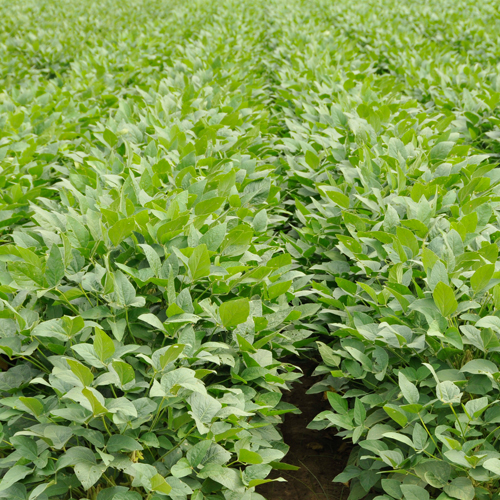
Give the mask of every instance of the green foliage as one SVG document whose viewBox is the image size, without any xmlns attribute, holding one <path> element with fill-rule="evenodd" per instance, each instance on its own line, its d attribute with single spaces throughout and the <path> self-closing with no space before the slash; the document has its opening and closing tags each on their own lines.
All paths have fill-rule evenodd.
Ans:
<svg viewBox="0 0 500 500">
<path fill-rule="evenodd" d="M 310 425 L 317 430 L 334 427 L 355 445 L 346 469 L 336 480 L 351 483 L 350 500 L 379 495 L 377 499 L 497 500 L 500 485 L 499 412 L 500 340 L 499 197 L 500 81 L 498 69 L 500 19 L 495 1 L 368 2 L 292 1 L 169 2 L 92 1 L 8 0 L 2 4 L 0 97 L 0 352 L 9 368 L 0 374 L 0 498 L 28 500 L 161 500 L 263 500 L 254 488 L 266 482 L 271 470 L 293 470 L 281 461 L 288 449 L 278 430 L 284 414 L 296 410 L 280 398 L 301 375 L 285 356 L 305 354 L 320 360 L 315 374 L 324 378 L 311 388 L 311 396 L 325 391 L 332 409 L 319 414 Z"/>
<path fill-rule="evenodd" d="M 0 35 L 2 46 L 10 52 L 0 65 L 0 76 L 6 89 L 0 97 L 1 216 L 0 279 L 0 348 L 11 367 L 0 375 L 0 420 L 2 425 L 0 498 L 28 499 L 157 500 L 161 498 L 260 499 L 255 490 L 288 451 L 276 427 L 294 407 L 280 402 L 281 392 L 300 376 L 293 366 L 278 360 L 312 334 L 294 331 L 303 305 L 299 293 L 308 283 L 269 228 L 286 220 L 279 213 L 279 177 L 267 175 L 271 168 L 262 139 L 268 127 L 262 52 L 259 37 L 245 29 L 246 18 L 239 9 L 218 8 L 219 17 L 213 17 L 214 6 L 203 2 L 162 12 L 160 2 L 150 1 L 139 11 L 135 3 L 109 1 L 103 4 L 38 2 L 2 5 L 0 12 L 9 19 Z M 246 51 L 232 50 L 240 42 Z M 256 20 L 265 14 L 256 7 Z"/>
<path fill-rule="evenodd" d="M 498 12 L 491 12 L 492 5 L 467 2 L 446 3 L 446 7 L 405 2 L 369 4 L 346 14 L 319 1 L 308 9 L 308 23 L 287 34 L 293 41 L 282 52 L 278 101 L 285 107 L 287 132 L 279 142 L 289 166 L 284 168 L 290 197 L 285 203 L 294 213 L 293 228 L 283 235 L 287 250 L 304 267 L 317 273 L 313 285 L 320 308 L 313 327 L 322 335 L 318 347 L 323 362 L 315 372 L 326 377 L 311 389 L 312 394 L 326 391 L 333 410 L 320 413 L 310 425 L 314 429 L 333 427 L 356 444 L 346 470 L 335 480 L 351 484 L 350 500 L 358 500 L 377 491 L 380 499 L 497 498 L 500 476 L 497 464 L 500 348 L 498 247 L 499 225 L 497 201 L 499 175 L 497 142 L 485 138 L 497 137 L 499 90 L 498 69 L 486 53 L 498 53 L 486 34 L 500 27 Z M 482 19 L 490 11 L 488 25 Z"/>
</svg>

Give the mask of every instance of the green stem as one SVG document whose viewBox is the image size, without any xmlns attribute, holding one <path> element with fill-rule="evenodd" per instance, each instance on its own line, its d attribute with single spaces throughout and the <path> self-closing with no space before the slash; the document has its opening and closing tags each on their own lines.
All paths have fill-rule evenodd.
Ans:
<svg viewBox="0 0 500 500">
<path fill-rule="evenodd" d="M 459 426 L 462 434 L 463 439 L 467 439 L 465 437 L 465 433 L 461 423 L 454 409 L 452 404 L 450 403 L 449 405 L 452 411 Z"/>
<path fill-rule="evenodd" d="M 161 460 L 168 455 L 177 448 L 183 444 L 185 440 L 189 437 L 196 428 L 196 425 L 194 425 L 179 443 L 172 448 L 159 458 L 158 461 L 162 461 Z"/>
<path fill-rule="evenodd" d="M 28 358 L 24 356 L 21 356 L 21 358 L 33 364 L 33 365 L 49 374 L 50 374 L 50 371 L 40 362 L 36 361 L 33 359 Z"/>
<path fill-rule="evenodd" d="M 137 342 L 134 336 L 130 327 L 128 313 L 128 308 L 126 308 L 125 311 L 127 326 L 130 334 L 132 338 L 134 343 L 137 344 Z"/>
<path fill-rule="evenodd" d="M 421 413 L 418 413 L 420 420 L 427 433 L 431 439 L 436 449 L 439 450 L 439 448 L 432 435 L 428 429 L 420 414 Z"/>
<path fill-rule="evenodd" d="M 164 396 L 161 401 L 159 407 L 159 411 L 153 420 L 153 421 L 150 427 L 149 432 L 151 432 L 154 428 L 156 424 L 164 410 L 163 408 L 162 410 L 162 405 L 166 398 L 166 396 Z"/>
<path fill-rule="evenodd" d="M 494 435 L 495 432 L 500 429 L 500 426 L 499 426 L 497 427 L 493 430 L 493 431 L 489 433 L 487 437 L 485 439 L 486 443 L 490 438 L 490 437 Z M 497 437 L 494 442 L 495 443 L 498 439 L 498 437 Z"/>
<path fill-rule="evenodd" d="M 71 304 L 60 290 L 56 287 L 55 289 L 59 294 L 59 296 L 74 313 L 78 316 L 80 315 L 80 313 L 78 309 L 72 304 Z"/>
<path fill-rule="evenodd" d="M 112 437 L 112 435 L 108 428 L 107 424 L 106 424 L 104 415 L 102 415 L 102 420 L 106 430 L 110 437 L 111 435 Z"/>
</svg>

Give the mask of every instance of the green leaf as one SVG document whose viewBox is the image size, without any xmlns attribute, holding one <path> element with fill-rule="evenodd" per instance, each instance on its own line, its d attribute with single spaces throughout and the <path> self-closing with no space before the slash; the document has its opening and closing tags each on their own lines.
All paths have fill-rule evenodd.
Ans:
<svg viewBox="0 0 500 500">
<path fill-rule="evenodd" d="M 153 491 L 157 491 L 163 494 L 167 495 L 172 491 L 172 487 L 166 482 L 165 478 L 158 473 L 151 478 L 151 488 Z"/>
<path fill-rule="evenodd" d="M 135 227 L 135 218 L 126 218 L 118 221 L 109 229 L 108 234 L 110 239 L 112 243 L 115 247 L 119 245 L 122 241 L 131 235 Z"/>
<path fill-rule="evenodd" d="M 66 363 L 67 362 L 72 372 L 76 375 L 83 385 L 85 387 L 92 385 L 94 377 L 90 369 L 78 361 L 73 359 L 66 359 Z"/>
<path fill-rule="evenodd" d="M 155 276 L 159 277 L 160 272 L 161 268 L 161 261 L 156 250 L 149 245 L 145 244 L 141 244 L 140 246 L 143 250 L 146 256 L 147 261 Z"/>
<path fill-rule="evenodd" d="M 174 344 L 167 349 L 160 357 L 160 365 L 163 370 L 169 363 L 170 363 L 176 360 L 180 356 L 184 349 L 185 345 L 181 344 Z"/>
<path fill-rule="evenodd" d="M 348 404 L 346 400 L 342 396 L 335 392 L 327 391 L 327 397 L 333 409 L 338 413 L 342 415 L 348 415 Z"/>
<path fill-rule="evenodd" d="M 41 402 L 37 399 L 33 397 L 24 397 L 22 396 L 18 399 L 37 417 L 45 412 L 45 411 L 44 407 L 42 402 Z"/>
<path fill-rule="evenodd" d="M 317 170 L 320 164 L 320 160 L 316 154 L 309 150 L 307 150 L 305 154 L 305 160 L 306 162 L 312 169 Z"/>
<path fill-rule="evenodd" d="M 496 364 L 489 360 L 485 359 L 475 359 L 470 361 L 463 366 L 460 371 L 465 373 L 480 374 L 494 374 L 499 373 L 499 369 Z"/>
<path fill-rule="evenodd" d="M 135 451 L 139 451 L 143 450 L 142 445 L 132 438 L 124 435 L 114 434 L 109 439 L 106 445 L 106 448 L 109 453 L 119 452 L 124 451 L 128 452 Z"/>
<path fill-rule="evenodd" d="M 65 268 L 62 256 L 60 250 L 56 245 L 52 245 L 47 261 L 45 271 L 45 277 L 50 287 L 54 287 L 59 284 L 65 273 Z"/>
<path fill-rule="evenodd" d="M 226 200 L 226 197 L 216 197 L 208 199 L 199 202 L 195 207 L 195 213 L 197 216 L 206 214 L 210 214 L 214 213 L 219 210 Z"/>
<path fill-rule="evenodd" d="M 209 431 L 207 425 L 211 423 L 213 418 L 220 410 L 222 406 L 217 400 L 210 396 L 202 394 L 194 391 L 188 399 L 191 409 L 190 413 L 195 421 L 200 434 L 205 434 Z"/>
<path fill-rule="evenodd" d="M 136 296 L 136 292 L 132 284 L 128 280 L 124 274 L 120 271 L 116 271 L 114 275 L 115 285 L 115 293 L 117 302 L 122 306 L 129 306 L 135 303 Z"/>
<path fill-rule="evenodd" d="M 474 487 L 469 479 L 465 477 L 457 477 L 444 487 L 444 492 L 453 498 L 461 500 L 474 500 L 475 496 L 475 492 Z"/>
<path fill-rule="evenodd" d="M 263 461 L 262 457 L 257 453 L 249 450 L 244 449 L 240 449 L 238 453 L 238 457 L 239 461 L 243 463 L 256 464 L 261 464 Z"/>
<path fill-rule="evenodd" d="M 398 374 L 399 382 L 399 386 L 405 398 L 409 404 L 418 404 L 420 395 L 418 390 L 416 386 L 406 378 L 406 376 L 400 371 Z"/>
<path fill-rule="evenodd" d="M 287 292 L 290 288 L 292 284 L 291 280 L 287 281 L 281 282 L 280 283 L 276 283 L 270 286 L 269 287 L 267 291 L 269 301 L 270 300 L 272 300 Z"/>
<path fill-rule="evenodd" d="M 112 362 L 113 369 L 114 369 L 118 376 L 122 385 L 123 386 L 127 384 L 135 379 L 135 374 L 134 370 L 131 365 L 121 360 L 117 360 Z"/>
<path fill-rule="evenodd" d="M 384 491 L 392 497 L 397 499 L 401 499 L 403 495 L 401 488 L 401 482 L 395 479 L 382 479 L 381 484 Z"/>
<path fill-rule="evenodd" d="M 459 388 L 452 382 L 447 380 L 448 381 L 440 382 L 437 386 L 437 396 L 443 403 L 448 404 L 459 403 L 461 399 L 462 394 Z"/>
<path fill-rule="evenodd" d="M 421 450 L 425 449 L 428 438 L 428 435 L 422 425 L 417 422 L 414 426 L 412 437 L 413 442 L 417 450 Z"/>
<path fill-rule="evenodd" d="M 16 465 L 8 469 L 8 470 L 2 479 L 0 483 L 0 491 L 4 491 L 12 485 L 20 481 L 33 472 L 33 470 L 27 467 L 20 465 Z"/>
<path fill-rule="evenodd" d="M 483 463 L 483 467 L 488 470 L 492 472 L 498 476 L 500 476 L 500 460 L 497 458 L 492 458 L 487 460 Z"/>
<path fill-rule="evenodd" d="M 403 494 L 405 500 L 429 500 L 430 496 L 429 492 L 423 488 L 419 486 L 411 484 L 402 484 L 400 487 Z"/>
<path fill-rule="evenodd" d="M 208 251 L 206 245 L 202 244 L 195 248 L 188 261 L 188 265 L 190 272 L 192 281 L 208 276 L 210 273 L 210 259 Z"/>
<path fill-rule="evenodd" d="M 219 309 L 220 318 L 224 327 L 231 329 L 246 321 L 250 312 L 250 306 L 248 298 L 242 298 L 222 303 Z"/>
<path fill-rule="evenodd" d="M 252 225 L 256 233 L 258 233 L 266 231 L 268 223 L 268 219 L 267 212 L 265 209 L 261 209 L 254 217 Z"/>
<path fill-rule="evenodd" d="M 188 462 L 191 467 L 197 467 L 202 461 L 207 454 L 208 451 L 212 445 L 212 440 L 202 440 L 197 443 L 187 451 L 186 457 Z"/>
<path fill-rule="evenodd" d="M 444 283 L 440 281 L 436 286 L 433 292 L 433 297 L 436 304 L 439 310 L 444 317 L 448 317 L 452 314 L 457 310 L 458 304 L 453 291 L 449 286 Z"/>
<path fill-rule="evenodd" d="M 439 162 L 445 160 L 452 149 L 455 143 L 448 141 L 440 142 L 433 147 L 430 152 L 430 158 L 432 162 Z"/>
<path fill-rule="evenodd" d="M 208 250 L 214 252 L 218 250 L 223 241 L 227 231 L 227 223 L 216 225 L 210 229 L 200 238 L 199 243 L 201 244 L 205 244 Z"/>
<path fill-rule="evenodd" d="M 397 407 L 393 405 L 387 405 L 383 407 L 383 408 L 388 415 L 392 419 L 402 427 L 405 427 L 408 422 L 408 420 L 404 412 Z"/>
<path fill-rule="evenodd" d="M 324 363 L 331 367 L 339 367 L 341 360 L 340 356 L 336 355 L 332 349 L 328 346 L 322 342 L 318 341 L 317 342 L 318 349 Z"/>
<path fill-rule="evenodd" d="M 350 202 L 349 197 L 342 193 L 341 192 L 328 190 L 326 193 L 327 195 L 334 203 L 343 208 L 348 209 L 350 205 Z"/>
<path fill-rule="evenodd" d="M 146 313 L 148 314 L 144 314 L 140 315 L 138 319 L 147 323 L 157 329 L 164 332 L 166 331 L 164 326 L 157 316 L 153 315 L 154 314 Z"/>
<path fill-rule="evenodd" d="M 100 360 L 104 363 L 107 360 L 115 353 L 115 347 L 113 342 L 110 337 L 107 336 L 104 331 L 97 327 L 95 328 L 94 347 L 95 351 Z"/>
<path fill-rule="evenodd" d="M 351 281 L 341 278 L 336 278 L 336 281 L 339 287 L 346 291 L 348 293 L 352 295 L 355 295 L 357 291 L 357 287 L 356 283 L 352 283 Z"/>
<path fill-rule="evenodd" d="M 364 424 L 366 417 L 366 411 L 363 404 L 360 400 L 356 398 L 355 400 L 354 413 L 354 419 L 356 423 L 356 424 L 360 426 Z"/>
<path fill-rule="evenodd" d="M 82 394 L 86 397 L 90 404 L 93 412 L 94 416 L 99 416 L 108 413 L 108 411 L 97 398 L 93 393 L 93 392 L 86 388 L 82 389 Z"/>
<path fill-rule="evenodd" d="M 57 463 L 58 470 L 69 465 L 73 465 L 77 477 L 83 485 L 84 489 L 88 489 L 94 485 L 100 478 L 103 473 L 107 468 L 106 462 L 97 463 L 94 453 L 89 449 L 80 446 L 76 446 L 68 450 L 68 451 Z"/>
<path fill-rule="evenodd" d="M 495 270 L 495 264 L 487 264 L 477 269 L 474 273 L 471 278 L 471 286 L 475 293 L 477 293 L 486 287 L 490 281 L 492 277 Z"/>
<path fill-rule="evenodd" d="M 14 446 L 17 450 L 21 452 L 23 457 L 31 461 L 36 460 L 39 454 L 37 445 L 35 439 L 25 436 L 11 436 L 10 441 Z"/>
</svg>

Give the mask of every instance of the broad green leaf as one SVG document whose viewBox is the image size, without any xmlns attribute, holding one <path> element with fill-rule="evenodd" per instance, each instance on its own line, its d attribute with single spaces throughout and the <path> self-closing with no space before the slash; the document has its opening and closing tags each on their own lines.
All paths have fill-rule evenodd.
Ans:
<svg viewBox="0 0 500 500">
<path fill-rule="evenodd" d="M 140 246 L 143 250 L 149 265 L 153 272 L 156 277 L 158 277 L 160 273 L 161 267 L 161 261 L 156 250 L 149 245 L 145 244 L 141 244 Z"/>
<path fill-rule="evenodd" d="M 342 193 L 341 192 L 328 190 L 326 193 L 327 195 L 334 203 L 343 208 L 348 209 L 350 205 L 350 202 L 349 197 Z"/>
<path fill-rule="evenodd" d="M 404 496 L 404 500 L 429 500 L 430 496 L 429 492 L 423 488 L 417 485 L 409 484 L 402 484 L 400 488 Z"/>
<path fill-rule="evenodd" d="M 184 349 L 185 345 L 181 344 L 174 344 L 167 349 L 160 357 L 160 363 L 162 370 L 170 363 L 176 360 L 180 356 Z"/>
<path fill-rule="evenodd" d="M 456 311 L 458 304 L 453 291 L 450 287 L 442 282 L 439 282 L 434 290 L 433 295 L 434 300 L 439 310 L 444 317 L 448 317 Z"/>
<path fill-rule="evenodd" d="M 82 393 L 89 402 L 91 406 L 94 416 L 100 416 L 106 414 L 108 411 L 101 403 L 97 398 L 89 389 L 85 388 L 82 391 Z"/>
<path fill-rule="evenodd" d="M 363 425 L 366 418 L 366 411 L 363 404 L 359 399 L 355 399 L 354 412 L 354 419 L 357 425 Z"/>
<path fill-rule="evenodd" d="M 9 469 L 3 477 L 0 483 L 0 491 L 4 491 L 12 485 L 20 481 L 33 472 L 33 470 L 25 466 L 19 465 L 15 465 Z"/>
<path fill-rule="evenodd" d="M 327 394 L 328 399 L 332 407 L 336 412 L 340 414 L 347 415 L 348 411 L 348 405 L 347 400 L 335 392 L 328 391 Z"/>
<path fill-rule="evenodd" d="M 172 487 L 168 484 L 163 476 L 158 473 L 159 474 L 157 474 L 151 478 L 151 488 L 153 491 L 157 491 L 165 495 L 167 495 L 172 491 Z"/>
<path fill-rule="evenodd" d="M 246 298 L 239 299 L 228 301 L 221 304 L 219 311 L 220 316 L 223 326 L 229 329 L 233 328 L 246 321 L 250 312 L 250 307 L 249 300 Z"/>
<path fill-rule="evenodd" d="M 65 273 L 65 268 L 63 259 L 61 255 L 60 249 L 56 245 L 52 245 L 46 264 L 45 273 L 45 277 L 50 287 L 53 287 L 59 284 Z"/>
<path fill-rule="evenodd" d="M 471 286 L 475 293 L 477 293 L 486 287 L 492 277 L 495 270 L 495 264 L 487 264 L 477 269 L 471 277 Z"/>
<path fill-rule="evenodd" d="M 487 460 L 483 463 L 483 467 L 488 470 L 494 473 L 495 475 L 500 476 L 500 460 L 496 458 L 492 458 Z"/>
<path fill-rule="evenodd" d="M 94 377 L 90 369 L 78 361 L 73 359 L 66 359 L 66 363 L 67 362 L 72 372 L 76 375 L 83 385 L 85 387 L 92 385 Z"/>
<path fill-rule="evenodd" d="M 189 258 L 188 263 L 192 281 L 195 281 L 201 278 L 208 276 L 210 273 L 210 259 L 208 251 L 206 245 L 202 244 L 195 248 L 193 252 Z"/>
<path fill-rule="evenodd" d="M 450 381 L 444 381 L 437 384 L 437 396 L 443 403 L 448 404 L 459 403 L 462 397 L 462 393 L 458 387 L 454 383 Z"/>
<path fill-rule="evenodd" d="M 471 482 L 467 477 L 457 477 L 444 487 L 444 491 L 451 497 L 461 500 L 474 500 L 475 496 L 475 491 L 474 487 Z"/>
<path fill-rule="evenodd" d="M 99 328 L 95 328 L 94 347 L 96 353 L 99 358 L 103 363 L 111 357 L 115 352 L 115 347 L 113 342 L 110 337 L 107 336 L 104 331 Z"/>
<path fill-rule="evenodd" d="M 206 246 L 209 251 L 217 251 L 222 243 L 226 234 L 227 230 L 227 223 L 215 225 L 210 229 L 200 238 L 199 243 Z"/>
<path fill-rule="evenodd" d="M 118 246 L 121 242 L 131 235 L 135 227 L 135 218 L 126 218 L 118 221 L 109 229 L 108 234 L 111 241 L 114 246 Z"/>
<path fill-rule="evenodd" d="M 19 399 L 35 416 L 36 417 L 43 414 L 45 411 L 43 403 L 41 402 L 37 399 L 33 397 L 26 397 L 21 396 Z"/>
<path fill-rule="evenodd" d="M 187 451 L 186 457 L 188 462 L 191 467 L 196 467 L 200 464 L 207 454 L 208 451 L 212 444 L 211 440 L 202 440 L 197 443 Z"/>
<path fill-rule="evenodd" d="M 419 392 L 416 386 L 406 378 L 406 376 L 400 371 L 398 374 L 399 386 L 405 398 L 409 404 L 418 404 L 419 400 Z"/>
<path fill-rule="evenodd" d="M 216 399 L 210 396 L 202 394 L 194 391 L 188 399 L 191 409 L 190 413 L 195 421 L 200 434 L 206 434 L 209 429 L 207 425 L 211 423 L 213 418 L 220 410 L 222 406 Z"/>
<path fill-rule="evenodd" d="M 402 427 L 405 427 L 408 421 L 408 420 L 404 412 L 397 407 L 393 405 L 389 406 L 390 405 L 387 405 L 383 407 L 383 408 L 388 415 L 397 423 Z"/>
<path fill-rule="evenodd" d="M 135 372 L 131 365 L 125 362 L 120 360 L 112 361 L 112 366 L 119 378 L 122 386 L 127 384 L 135 379 Z"/>
<path fill-rule="evenodd" d="M 129 281 L 125 275 L 121 271 L 117 271 L 114 273 L 115 287 L 115 294 L 117 302 L 122 306 L 129 306 L 135 303 L 136 296 L 136 292 L 133 286 Z"/>
<path fill-rule="evenodd" d="M 238 453 L 238 458 L 240 462 L 252 464 L 261 464 L 263 461 L 262 457 L 257 453 L 246 449 L 240 449 Z"/>
<path fill-rule="evenodd" d="M 107 451 L 111 453 L 116 452 L 125 451 L 129 452 L 134 451 L 139 451 L 143 449 L 143 447 L 137 441 L 130 437 L 125 435 L 113 434 L 109 439 L 106 445 Z"/>
</svg>

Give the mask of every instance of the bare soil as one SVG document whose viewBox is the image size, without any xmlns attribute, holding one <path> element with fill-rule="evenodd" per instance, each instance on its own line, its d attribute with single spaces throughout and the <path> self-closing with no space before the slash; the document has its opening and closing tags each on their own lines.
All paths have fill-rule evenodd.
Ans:
<svg viewBox="0 0 500 500">
<path fill-rule="evenodd" d="M 293 363 L 301 366 L 305 375 L 299 380 L 303 383 L 296 383 L 292 391 L 284 395 L 283 400 L 296 406 L 301 410 L 301 414 L 286 414 L 281 430 L 283 434 L 285 443 L 290 446 L 290 450 L 283 461 L 301 468 L 296 471 L 273 471 L 272 477 L 284 477 L 288 482 L 276 482 L 268 483 L 257 488 L 258 492 L 268 500 L 346 500 L 349 493 L 349 488 L 341 483 L 332 483 L 333 478 L 343 470 L 347 461 L 350 451 L 350 445 L 334 435 L 335 431 L 330 429 L 321 431 L 307 429 L 307 426 L 319 412 L 330 408 L 328 403 L 322 394 L 307 395 L 306 391 L 321 379 L 310 376 L 317 364 L 309 362 L 305 364 L 292 360 Z"/>
</svg>

